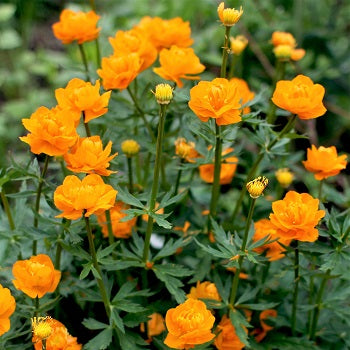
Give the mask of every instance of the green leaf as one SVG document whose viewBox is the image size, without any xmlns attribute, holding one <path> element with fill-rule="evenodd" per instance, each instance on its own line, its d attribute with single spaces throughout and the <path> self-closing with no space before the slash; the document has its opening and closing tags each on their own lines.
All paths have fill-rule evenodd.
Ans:
<svg viewBox="0 0 350 350">
<path fill-rule="evenodd" d="M 248 341 L 248 335 L 246 331 L 243 327 L 243 326 L 247 327 L 250 326 L 249 324 L 241 313 L 237 310 L 230 310 L 229 314 L 231 322 L 235 329 L 235 331 L 240 340 L 248 347 L 250 347 L 250 345 Z"/>
<path fill-rule="evenodd" d="M 82 323 L 86 328 L 93 330 L 105 329 L 106 328 L 110 326 L 106 324 L 98 321 L 92 318 L 88 318 L 83 320 Z"/>
<path fill-rule="evenodd" d="M 106 248 L 102 250 L 99 249 L 96 254 L 97 256 L 97 260 L 99 260 L 104 257 L 107 256 L 112 253 L 115 249 L 120 243 L 118 242 L 116 242 L 111 245 L 110 245 Z"/>
<path fill-rule="evenodd" d="M 150 213 L 148 214 L 154 219 L 158 226 L 162 227 L 166 229 L 170 229 L 172 228 L 172 224 L 166 220 L 165 221 L 165 217 L 167 217 L 171 214 L 170 213 L 166 214 L 162 214 Z"/>
<path fill-rule="evenodd" d="M 111 311 L 110 322 L 111 324 L 115 324 L 118 329 L 124 334 L 125 334 L 125 330 L 122 318 L 120 316 L 118 311 L 115 307 L 111 306 Z"/>
<path fill-rule="evenodd" d="M 72 254 L 74 256 L 80 257 L 82 259 L 89 261 L 91 261 L 91 259 L 90 255 L 79 246 L 75 246 L 64 244 L 66 243 L 61 242 L 61 246 L 64 247 L 62 248 Z"/>
<path fill-rule="evenodd" d="M 0 7 L 0 22 L 5 22 L 12 18 L 16 10 L 16 6 L 12 4 L 1 4 Z"/>
<path fill-rule="evenodd" d="M 173 264 L 168 263 L 160 265 L 156 265 L 152 268 L 155 269 L 156 269 L 161 272 L 172 276 L 179 277 L 183 277 L 192 275 L 192 271 L 189 269 L 183 266 L 177 264 Z"/>
<path fill-rule="evenodd" d="M 86 264 L 83 264 L 84 267 L 80 274 L 79 279 L 81 280 L 87 277 L 89 273 L 91 270 L 92 266 L 92 262 L 90 262 Z"/>
<path fill-rule="evenodd" d="M 273 302 L 269 303 L 265 303 L 253 304 L 240 304 L 241 307 L 253 310 L 264 310 L 274 308 L 278 305 L 279 305 L 279 303 Z M 237 305 L 238 303 L 234 304 Z"/>
<path fill-rule="evenodd" d="M 116 189 L 118 190 L 117 199 L 122 201 L 134 207 L 137 207 L 146 210 L 145 206 L 143 205 L 141 201 L 131 194 L 126 190 L 122 189 L 121 187 L 117 186 Z"/>
<path fill-rule="evenodd" d="M 125 311 L 129 313 L 135 313 L 144 312 L 146 309 L 140 305 L 129 300 L 125 299 L 121 300 L 120 300 L 113 302 L 112 301 L 113 306 L 117 309 Z"/>
<path fill-rule="evenodd" d="M 92 339 L 84 346 L 84 350 L 103 350 L 107 349 L 112 340 L 112 328 L 106 328 L 96 336 Z"/>
<path fill-rule="evenodd" d="M 260 288 L 258 287 L 257 287 L 253 289 L 249 288 L 247 288 L 243 294 L 241 296 L 236 302 L 235 305 L 239 305 L 251 299 L 255 298 L 255 297 L 258 292 Z"/>
<path fill-rule="evenodd" d="M 158 207 L 157 206 L 157 210 L 161 208 L 164 208 L 171 205 L 181 201 L 186 195 L 187 193 L 187 191 L 182 192 L 171 198 L 170 198 L 173 193 L 173 191 L 169 191 L 171 192 L 166 193 L 162 199 Z"/>
<path fill-rule="evenodd" d="M 156 261 L 162 258 L 173 255 L 176 251 L 179 248 L 184 246 L 189 243 L 190 239 L 184 240 L 182 238 L 175 241 L 173 239 L 169 239 L 163 247 L 156 255 L 153 259 L 153 261 Z"/>
</svg>

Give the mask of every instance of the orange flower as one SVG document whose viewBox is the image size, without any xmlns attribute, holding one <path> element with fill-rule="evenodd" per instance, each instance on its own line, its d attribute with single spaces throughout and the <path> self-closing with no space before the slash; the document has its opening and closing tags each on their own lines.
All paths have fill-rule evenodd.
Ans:
<svg viewBox="0 0 350 350">
<path fill-rule="evenodd" d="M 190 97 L 189 106 L 201 121 L 206 122 L 211 118 L 217 119 L 216 120 L 217 125 L 225 125 L 237 123 L 241 121 L 241 97 L 237 86 L 235 83 L 223 78 L 217 78 L 210 82 L 204 81 L 199 82 L 197 86 L 193 87 L 190 91 Z"/>
<path fill-rule="evenodd" d="M 54 202 L 57 208 L 63 211 L 63 213 L 57 216 L 72 220 L 78 219 L 83 215 L 83 211 L 86 211 L 83 216 L 88 217 L 94 214 L 99 214 L 113 207 L 117 191 L 112 188 L 112 186 L 105 184 L 100 176 L 95 174 L 89 174 L 81 180 L 76 176 L 72 175 L 65 177 L 62 185 L 58 186 L 54 194 Z"/>
<path fill-rule="evenodd" d="M 183 88 L 183 83 L 180 78 L 188 80 L 197 80 L 201 78 L 198 76 L 191 76 L 187 74 L 198 74 L 204 71 L 205 66 L 200 63 L 199 58 L 195 54 L 193 48 L 182 48 L 174 45 L 169 49 L 163 49 L 160 53 L 159 59 L 161 66 L 153 69 L 153 71 L 164 79 L 173 81 L 177 84 L 179 88 Z"/>
<path fill-rule="evenodd" d="M 66 153 L 70 147 L 74 145 L 78 137 L 76 130 L 74 119 L 76 119 L 74 113 L 68 110 L 64 110 L 56 107 L 50 110 L 43 106 L 37 109 L 31 116 L 29 119 L 21 119 L 24 126 L 30 133 L 26 136 L 19 138 L 24 142 L 30 145 L 31 151 L 36 154 L 44 153 L 51 156 L 60 156 Z"/>
<path fill-rule="evenodd" d="M 150 66 L 155 62 L 158 53 L 156 49 L 149 40 L 142 32 L 135 29 L 131 29 L 133 30 L 125 31 L 119 30 L 114 37 L 110 37 L 109 41 L 112 46 L 114 50 L 113 56 L 116 57 L 126 55 L 132 53 L 137 53 L 143 62 L 140 68 L 140 72 L 144 70 Z"/>
<path fill-rule="evenodd" d="M 286 195 L 283 200 L 279 200 L 272 203 L 272 207 L 273 213 L 270 214 L 271 223 L 278 229 L 277 235 L 284 239 L 294 239 L 302 241 L 314 242 L 318 237 L 318 231 L 315 227 L 325 215 L 325 210 L 318 210 L 319 200 L 306 193 L 300 194 L 294 191 L 289 191 Z"/>
<path fill-rule="evenodd" d="M 264 245 L 254 249 L 257 253 L 263 253 L 266 249 L 266 257 L 271 261 L 275 261 L 281 259 L 286 255 L 284 255 L 285 249 L 277 242 L 279 241 L 283 244 L 287 246 L 291 243 L 291 239 L 280 238 L 279 237 L 276 227 L 271 224 L 270 220 L 266 219 L 262 219 L 254 223 L 255 232 L 253 238 L 251 239 L 255 242 L 264 238 L 265 236 L 269 236 L 269 239 L 272 240 L 278 238 L 278 241 L 277 241 L 270 243 Z"/>
<path fill-rule="evenodd" d="M 338 175 L 341 170 L 346 168 L 347 164 L 347 155 L 343 155 L 338 157 L 336 146 L 326 147 L 321 146 L 317 149 L 315 145 L 313 145 L 307 149 L 307 160 L 302 162 L 307 170 L 314 173 L 315 179 L 322 180 L 332 176 Z"/>
<path fill-rule="evenodd" d="M 175 142 L 175 154 L 179 156 L 181 158 L 187 161 L 187 162 L 194 163 L 195 161 L 194 159 L 200 157 L 199 153 L 195 150 L 195 143 L 190 141 L 188 141 L 184 138 L 178 138 Z"/>
<path fill-rule="evenodd" d="M 54 319 L 50 318 L 45 321 L 51 327 L 52 331 L 51 335 L 46 339 L 46 350 L 82 350 L 82 345 L 77 343 L 77 338 L 71 336 L 68 332 L 67 328 L 60 322 Z M 35 350 L 42 350 L 42 341 L 33 335 L 32 341 L 34 345 Z"/>
<path fill-rule="evenodd" d="M 292 34 L 287 32 L 284 32 L 277 31 L 273 32 L 271 41 L 274 46 L 286 45 L 290 46 L 294 48 L 296 45 L 296 41 Z"/>
<path fill-rule="evenodd" d="M 237 87 L 239 97 L 240 95 L 241 105 L 244 105 L 254 99 L 255 93 L 250 90 L 248 85 L 246 81 L 242 79 L 237 78 L 233 78 L 229 81 L 234 83 Z M 244 107 L 243 109 L 243 113 L 241 114 L 246 114 L 250 112 L 251 111 L 250 107 Z"/>
<path fill-rule="evenodd" d="M 62 41 L 63 44 L 68 44 L 76 40 L 80 44 L 85 43 L 83 42 L 91 41 L 97 38 L 99 34 L 100 28 L 97 28 L 97 23 L 100 17 L 94 11 L 90 11 L 86 13 L 80 11 L 76 12 L 68 9 L 64 9 L 60 15 L 60 21 L 53 24 L 52 26 L 53 32 L 56 38 Z"/>
<path fill-rule="evenodd" d="M 149 316 L 149 320 L 147 322 L 147 334 L 149 339 L 151 340 L 153 336 L 159 335 L 160 334 L 164 331 L 166 330 L 165 323 L 164 319 L 162 315 L 158 313 L 154 313 Z M 144 324 L 142 322 L 141 327 L 141 332 L 145 332 Z"/>
<path fill-rule="evenodd" d="M 10 290 L 8 288 L 4 288 L 0 283 L 0 336 L 9 331 L 10 327 L 10 317 L 13 313 L 14 312 L 16 307 L 16 303 L 14 298 L 11 294 Z"/>
<path fill-rule="evenodd" d="M 61 272 L 54 269 L 54 266 L 49 256 L 44 254 L 40 254 L 36 256 L 32 256 L 29 260 L 20 260 L 15 263 L 12 271 L 15 278 L 12 282 L 16 288 L 32 298 L 42 298 L 47 293 L 51 293 L 55 291 L 61 277 Z"/>
<path fill-rule="evenodd" d="M 166 318 L 166 325 L 169 332 L 163 343 L 170 347 L 177 349 L 192 348 L 196 345 L 205 343 L 213 339 L 214 335 L 211 330 L 215 321 L 215 318 L 212 314 L 206 307 L 205 303 L 199 300 L 190 298 L 178 306 L 167 311 Z"/>
<path fill-rule="evenodd" d="M 238 158 L 234 156 L 231 156 L 224 159 L 221 165 L 220 178 L 220 184 L 224 185 L 225 184 L 230 184 L 237 168 Z M 200 177 L 204 181 L 211 184 L 214 180 L 214 164 L 205 164 L 199 166 Z M 234 148 L 226 148 L 222 153 L 223 156 L 229 153 L 233 152 Z"/>
<path fill-rule="evenodd" d="M 67 85 L 66 88 L 60 88 L 55 90 L 56 99 L 60 107 L 76 111 L 80 118 L 80 113 L 84 111 L 84 122 L 86 123 L 93 119 L 100 117 L 108 111 L 108 105 L 111 93 L 111 90 L 101 95 L 100 94 L 100 83 L 98 79 L 94 85 L 77 78 L 73 78 Z"/>
<path fill-rule="evenodd" d="M 294 61 L 298 61 L 302 59 L 305 55 L 306 54 L 305 50 L 300 48 L 301 49 L 295 49 L 292 51 L 291 58 Z"/>
<path fill-rule="evenodd" d="M 297 114 L 300 119 L 312 119 L 323 115 L 327 111 L 322 102 L 325 92 L 325 90 L 323 86 L 319 84 L 313 84 L 311 79 L 303 75 L 299 75 L 291 81 L 278 81 L 272 99 L 273 103 L 279 107 L 288 111 L 294 114 Z"/>
<path fill-rule="evenodd" d="M 187 294 L 187 298 L 200 299 L 211 299 L 219 301 L 221 301 L 221 298 L 218 292 L 217 288 L 215 284 L 208 281 L 204 281 L 204 282 L 197 281 L 196 287 L 191 287 L 191 289 L 189 294 Z"/>
<path fill-rule="evenodd" d="M 235 37 L 230 37 L 230 41 L 231 51 L 234 55 L 240 55 L 244 50 L 248 44 L 248 40 L 245 36 L 241 35 L 239 35 Z"/>
<path fill-rule="evenodd" d="M 102 83 L 105 90 L 114 89 L 126 89 L 131 82 L 135 79 L 137 75 L 140 71 L 143 61 L 137 53 L 131 53 L 126 55 L 118 57 L 114 56 L 106 57 L 102 58 L 102 69 L 97 70 L 98 75 L 103 79 Z"/>
<path fill-rule="evenodd" d="M 115 237 L 125 239 L 129 238 L 132 234 L 132 228 L 135 226 L 137 218 L 136 217 L 124 222 L 121 222 L 121 219 L 128 215 L 122 211 L 130 208 L 130 206 L 120 201 L 117 201 L 114 206 L 110 209 L 110 213 L 112 225 L 112 230 Z M 97 216 L 98 222 L 102 228 L 102 232 L 104 237 L 108 237 L 108 230 L 107 221 L 105 213 L 103 213 Z"/>
<path fill-rule="evenodd" d="M 220 21 L 225 25 L 223 26 L 232 26 L 239 21 L 239 20 L 243 13 L 242 7 L 241 6 L 239 11 L 233 8 L 224 8 L 225 6 L 224 2 L 221 2 L 218 7 L 217 10 Z"/>
<path fill-rule="evenodd" d="M 110 164 L 109 162 L 117 155 L 117 153 L 110 155 L 113 142 L 109 141 L 105 149 L 103 151 L 103 145 L 100 136 L 90 136 L 92 137 L 79 138 L 77 142 L 64 156 L 68 169 L 76 173 L 94 173 L 98 174 L 102 176 L 108 176 L 114 171 L 107 170 Z"/>
<path fill-rule="evenodd" d="M 277 316 L 277 311 L 273 309 L 268 309 L 263 311 L 262 311 L 259 316 L 262 329 L 261 330 L 257 329 L 253 332 L 256 334 L 255 339 L 258 342 L 260 342 L 266 337 L 267 333 L 273 329 L 273 327 L 269 325 L 264 322 L 267 319 L 272 318 L 276 318 Z"/>
<path fill-rule="evenodd" d="M 221 320 L 217 327 L 217 332 L 220 332 L 215 339 L 214 342 L 215 347 L 220 350 L 238 350 L 243 349 L 245 345 L 240 340 L 236 333 L 235 329 L 230 320 L 225 314 Z"/>
<path fill-rule="evenodd" d="M 158 17 L 151 17 L 147 16 L 143 17 L 139 24 L 134 28 L 139 31 L 144 35 L 147 36 L 155 48 L 159 51 L 165 48 L 169 48 L 173 45 L 180 47 L 188 47 L 192 45 L 193 41 L 190 36 L 191 36 L 191 29 L 188 21 L 184 22 L 182 18 L 178 17 L 168 20 L 164 20 Z"/>
</svg>

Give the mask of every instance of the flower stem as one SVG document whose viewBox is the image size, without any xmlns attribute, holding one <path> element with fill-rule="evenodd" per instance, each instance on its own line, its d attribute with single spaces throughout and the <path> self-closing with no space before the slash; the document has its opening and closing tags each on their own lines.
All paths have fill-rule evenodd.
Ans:
<svg viewBox="0 0 350 350">
<path fill-rule="evenodd" d="M 132 159 L 131 157 L 127 157 L 128 174 L 129 184 L 129 192 L 132 194 L 134 190 L 132 189 L 134 188 L 133 181 L 133 176 L 132 163 Z"/>
<path fill-rule="evenodd" d="M 87 137 L 91 137 L 91 131 L 89 127 L 88 122 L 85 122 L 85 113 L 86 112 L 82 111 L 83 121 Z"/>
<path fill-rule="evenodd" d="M 101 61 L 100 47 L 98 38 L 96 38 L 95 41 L 96 55 L 96 59 L 97 67 L 100 67 Z"/>
<path fill-rule="evenodd" d="M 10 208 L 9 203 L 8 201 L 5 193 L 3 188 L 2 186 L 1 193 L 1 199 L 6 213 L 11 231 L 15 230 L 15 226 L 14 222 Z"/>
<path fill-rule="evenodd" d="M 296 332 L 295 333 L 296 319 L 297 305 L 298 301 L 299 283 L 300 278 L 299 273 L 299 252 L 298 241 L 296 241 L 295 253 L 294 268 L 294 282 L 293 303 L 292 308 L 291 323 L 292 335 L 294 336 Z"/>
<path fill-rule="evenodd" d="M 250 206 L 248 215 L 246 223 L 245 230 L 239 257 L 238 260 L 238 268 L 236 269 L 232 284 L 231 293 L 229 303 L 232 308 L 233 309 L 237 293 L 239 280 L 239 277 L 241 270 L 244 258 L 244 256 L 248 239 L 248 235 L 254 210 L 256 199 L 252 198 L 251 199 Z"/>
<path fill-rule="evenodd" d="M 225 78 L 226 77 L 226 73 L 227 61 L 229 50 L 229 36 L 231 27 L 226 25 L 225 30 L 224 42 L 222 58 L 222 63 L 221 67 L 220 76 L 221 78 Z"/>
<path fill-rule="evenodd" d="M 184 164 L 184 160 L 181 158 L 179 166 L 179 170 L 178 171 L 174 189 L 173 196 L 176 196 L 177 194 L 180 183 L 182 172 L 182 167 L 181 169 L 183 162 Z"/>
<path fill-rule="evenodd" d="M 97 260 L 96 252 L 94 243 L 90 224 L 89 219 L 89 217 L 84 216 L 88 237 L 89 245 L 89 249 L 92 260 L 93 267 L 94 267 L 97 272 L 99 277 L 95 276 L 100 292 L 108 318 L 110 317 L 110 305 L 108 295 L 105 287 L 104 284 L 101 270 Z M 84 214 L 85 216 L 85 211 Z"/>
<path fill-rule="evenodd" d="M 114 238 L 112 224 L 110 210 L 106 210 L 105 214 L 107 223 L 108 237 L 109 244 L 112 245 L 114 242 Z"/>
<path fill-rule="evenodd" d="M 228 76 L 230 80 L 234 75 L 235 69 L 239 60 L 240 56 L 233 54 L 232 57 L 230 65 L 229 75 Z"/>
<path fill-rule="evenodd" d="M 166 109 L 166 105 L 160 105 L 158 132 L 156 150 L 156 154 L 154 170 L 152 187 L 150 200 L 149 205 L 149 210 L 153 211 L 155 207 L 159 181 L 159 176 L 161 163 L 162 153 L 162 146 L 164 134 L 165 114 Z M 143 260 L 146 264 L 149 254 L 150 241 L 152 232 L 153 224 L 153 218 L 149 214 L 147 225 L 144 248 L 143 253 Z"/>
<path fill-rule="evenodd" d="M 86 78 L 88 81 L 91 81 L 89 73 L 88 64 L 86 55 L 83 44 L 78 44 L 78 45 L 82 59 L 84 66 L 85 70 Z"/>
<path fill-rule="evenodd" d="M 46 154 L 44 165 L 41 176 L 40 175 L 37 191 L 35 205 L 35 212 L 33 225 L 35 229 L 36 228 L 38 227 L 38 218 L 40 205 L 40 201 L 42 189 L 44 181 L 44 178 L 47 172 L 49 160 L 49 156 L 47 155 Z M 33 255 L 37 255 L 37 240 L 33 240 L 32 251 Z"/>
<path fill-rule="evenodd" d="M 38 297 L 35 297 L 34 301 L 33 299 L 34 305 L 34 317 L 38 317 L 40 305 L 40 302 Z"/>
<path fill-rule="evenodd" d="M 46 350 L 47 349 L 46 344 L 46 339 L 42 339 L 42 350 Z"/>
<path fill-rule="evenodd" d="M 264 152 L 261 151 L 259 155 L 251 167 L 248 173 L 246 178 L 245 183 L 249 182 L 255 175 L 257 169 L 264 157 L 265 153 L 269 152 L 274 145 L 288 132 L 293 128 L 297 116 L 293 115 L 288 121 L 284 128 L 280 132 L 266 147 Z M 243 185 L 238 199 L 236 202 L 231 218 L 231 222 L 235 223 L 234 222 L 239 212 L 246 191 L 246 187 Z"/>
<path fill-rule="evenodd" d="M 322 190 L 324 181 L 322 180 L 320 180 L 319 183 L 318 198 L 321 203 L 322 203 Z"/>
</svg>

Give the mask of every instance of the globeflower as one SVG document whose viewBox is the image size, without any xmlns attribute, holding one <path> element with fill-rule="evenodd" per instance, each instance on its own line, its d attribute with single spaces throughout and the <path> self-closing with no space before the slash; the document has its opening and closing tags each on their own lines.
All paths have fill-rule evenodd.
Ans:
<svg viewBox="0 0 350 350">
<path fill-rule="evenodd" d="M 279 183 L 283 188 L 287 188 L 292 182 L 294 178 L 294 174 L 287 168 L 279 168 L 275 173 L 276 178 Z"/>
<path fill-rule="evenodd" d="M 287 45 L 293 48 L 296 47 L 296 41 L 293 35 L 290 33 L 288 32 L 276 31 L 274 32 L 273 32 L 271 40 L 272 44 L 276 47 L 282 45 Z"/>
<path fill-rule="evenodd" d="M 235 329 L 230 320 L 225 314 L 221 320 L 216 329 L 218 333 L 217 337 L 215 338 L 214 343 L 215 347 L 220 350 L 240 350 L 244 348 L 245 344 L 241 342 L 237 334 L 236 333 Z M 248 331 L 245 329 L 246 333 Z"/>
<path fill-rule="evenodd" d="M 118 89 L 122 90 L 127 88 L 129 85 L 136 77 L 140 71 L 143 61 L 137 53 L 131 53 L 126 55 L 120 56 L 116 56 L 104 57 L 101 64 L 102 68 L 97 70 L 97 74 L 102 78 L 102 84 L 105 90 L 114 89 Z"/>
<path fill-rule="evenodd" d="M 215 319 L 211 312 L 207 309 L 205 303 L 199 300 L 190 298 L 178 306 L 167 311 L 166 316 L 166 326 L 169 332 L 163 343 L 172 348 L 178 349 L 191 348 L 198 344 L 203 344 L 213 339 L 215 335 L 211 332 Z"/>
<path fill-rule="evenodd" d="M 10 327 L 10 317 L 13 313 L 15 311 L 16 305 L 15 299 L 11 294 L 10 290 L 8 288 L 4 288 L 0 283 L 0 336 L 9 331 Z"/>
<path fill-rule="evenodd" d="M 282 200 L 279 200 L 272 203 L 272 212 L 269 217 L 272 225 L 274 225 L 277 230 L 277 235 L 284 239 L 295 239 L 301 241 L 313 242 L 317 240 L 318 236 L 318 231 L 315 227 L 325 215 L 325 210 L 318 210 L 319 200 L 306 193 L 300 194 L 294 191 L 289 191 Z"/>
<path fill-rule="evenodd" d="M 56 38 L 62 41 L 63 44 L 68 44 L 74 41 L 78 41 L 78 44 L 82 44 L 85 42 L 91 41 L 97 38 L 101 29 L 97 27 L 97 23 L 100 17 L 94 11 L 90 11 L 86 13 L 81 11 L 75 12 L 68 9 L 64 9 L 60 15 L 60 21 L 53 24 L 52 26 L 53 32 Z"/>
<path fill-rule="evenodd" d="M 75 125 L 75 116 L 74 112 L 56 107 L 51 110 L 43 106 L 37 109 L 31 116 L 29 119 L 21 119 L 24 126 L 30 133 L 26 136 L 20 137 L 20 140 L 30 145 L 31 151 L 36 154 L 44 153 L 50 156 L 60 156 L 66 153 L 70 147 L 74 145 L 78 137 Z"/>
<path fill-rule="evenodd" d="M 248 85 L 246 81 L 242 79 L 238 78 L 231 78 L 230 81 L 231 82 L 235 84 L 237 88 L 237 92 L 240 97 L 241 106 L 246 104 L 254 99 L 255 93 L 250 90 Z M 249 106 L 243 108 L 242 114 L 246 114 L 250 113 L 251 110 Z"/>
<path fill-rule="evenodd" d="M 69 109 L 75 111 L 79 115 L 78 124 L 82 111 L 84 114 L 84 122 L 86 123 L 93 119 L 97 118 L 108 112 L 108 105 L 111 93 L 111 90 L 101 95 L 100 94 L 100 83 L 98 79 L 94 85 L 77 78 L 74 78 L 68 82 L 66 88 L 60 88 L 55 90 L 55 94 L 58 105 L 64 109 Z"/>
<path fill-rule="evenodd" d="M 131 219 L 127 221 L 120 221 L 128 215 L 122 211 L 130 208 L 130 206 L 120 201 L 117 201 L 114 206 L 110 210 L 110 214 L 113 234 L 116 238 L 120 238 L 125 239 L 129 238 L 132 234 L 132 229 L 136 224 L 137 217 Z M 106 238 L 108 237 L 108 230 L 106 214 L 102 213 L 97 216 L 98 222 L 102 229 L 103 236 Z"/>
<path fill-rule="evenodd" d="M 277 239 L 279 240 L 269 243 L 268 243 L 254 249 L 257 253 L 262 253 L 266 250 L 266 256 L 270 261 L 274 261 L 284 258 L 285 249 L 277 242 L 281 242 L 283 245 L 287 246 L 291 243 L 291 239 L 279 238 L 278 231 L 275 226 L 271 224 L 270 220 L 266 219 L 261 219 L 254 224 L 255 231 L 252 240 L 255 242 L 260 240 L 269 235 L 269 240 L 273 240 Z"/>
<path fill-rule="evenodd" d="M 322 116 L 327 111 L 322 102 L 325 92 L 325 90 L 323 86 L 319 84 L 314 84 L 311 79 L 303 75 L 299 75 L 291 81 L 282 80 L 277 82 L 275 90 L 272 97 L 272 100 L 275 105 L 292 113 L 298 115 L 299 118 L 304 120 L 316 118 Z"/>
<path fill-rule="evenodd" d="M 206 122 L 211 118 L 215 119 L 217 125 L 228 125 L 237 123 L 241 121 L 241 106 L 242 108 L 241 100 L 242 98 L 239 93 L 239 90 L 235 82 L 228 81 L 227 79 L 221 78 L 217 78 L 212 81 L 200 81 L 197 86 L 193 87 L 190 91 L 190 100 L 188 104 L 190 108 L 197 116 L 201 121 Z"/>
<path fill-rule="evenodd" d="M 248 40 L 245 36 L 241 35 L 239 35 L 235 37 L 230 37 L 230 42 L 231 50 L 233 54 L 238 56 L 239 55 L 242 53 L 248 44 Z"/>
<path fill-rule="evenodd" d="M 64 159 L 66 163 L 68 169 L 76 173 L 93 173 L 98 174 L 102 176 L 109 176 L 113 171 L 107 169 L 110 164 L 109 162 L 118 154 L 116 153 L 111 155 L 112 142 L 110 140 L 104 150 L 103 146 L 100 136 L 92 136 L 90 137 L 79 138 L 76 144 L 64 155 Z"/>
<path fill-rule="evenodd" d="M 113 207 L 117 193 L 112 186 L 105 184 L 100 176 L 96 174 L 89 174 L 81 180 L 76 176 L 72 175 L 65 177 L 62 185 L 58 186 L 54 193 L 54 202 L 57 208 L 63 211 L 63 212 L 55 217 L 63 217 L 67 219 L 74 220 L 79 219 L 83 214 L 86 218 L 94 214 L 99 214 Z"/>
<path fill-rule="evenodd" d="M 204 281 L 204 282 L 197 281 L 196 287 L 191 287 L 190 293 L 188 295 L 187 293 L 187 298 L 200 299 L 210 299 L 214 300 L 221 301 L 221 298 L 218 292 L 217 288 L 215 284 L 208 281 Z"/>
<path fill-rule="evenodd" d="M 220 21 L 222 22 L 224 26 L 232 26 L 236 24 L 239 20 L 243 13 L 242 7 L 241 6 L 239 10 L 232 8 L 224 8 L 225 6 L 224 2 L 221 2 L 218 7 L 217 10 Z"/>
<path fill-rule="evenodd" d="M 175 142 L 175 154 L 178 156 L 182 159 L 186 160 L 187 162 L 194 163 L 195 161 L 194 159 L 199 157 L 200 156 L 198 152 L 196 151 L 195 147 L 195 143 L 191 141 L 188 141 L 184 138 L 178 138 Z"/>
<path fill-rule="evenodd" d="M 160 334 L 164 331 L 166 330 L 165 323 L 164 319 L 162 315 L 158 313 L 153 313 L 149 316 L 149 320 L 147 322 L 147 335 L 150 341 L 151 339 L 152 341 L 152 337 Z M 140 327 L 142 332 L 146 332 L 145 331 L 144 323 L 142 323 Z"/>
<path fill-rule="evenodd" d="M 54 269 L 54 266 L 49 256 L 44 254 L 40 254 L 32 257 L 30 259 L 17 261 L 13 266 L 12 272 L 15 278 L 12 282 L 16 288 L 32 298 L 42 298 L 47 293 L 51 293 L 55 291 L 61 277 L 61 272 Z"/>
<path fill-rule="evenodd" d="M 306 169 L 314 174 L 315 180 L 322 180 L 332 176 L 338 175 L 340 171 L 346 168 L 347 164 L 347 155 L 342 155 L 338 157 L 336 146 L 326 147 L 321 146 L 317 149 L 315 145 L 311 145 L 311 150 L 309 147 L 307 150 L 307 160 L 302 162 Z"/>
<path fill-rule="evenodd" d="M 270 326 L 264 321 L 271 318 L 276 318 L 277 316 L 277 311 L 273 309 L 268 309 L 263 311 L 262 311 L 259 316 L 260 321 L 262 329 L 257 329 L 253 332 L 256 334 L 255 339 L 257 342 L 261 342 L 266 336 L 267 332 L 271 331 L 274 327 Z"/>
<path fill-rule="evenodd" d="M 173 81 L 177 84 L 179 88 L 183 88 L 183 82 L 179 79 L 193 80 L 197 80 L 201 78 L 193 74 L 198 74 L 204 71 L 205 66 L 201 64 L 199 58 L 195 54 L 193 48 L 182 48 L 174 45 L 169 49 L 164 49 L 160 51 L 159 59 L 161 66 L 153 69 L 153 71 L 164 79 Z"/>
<path fill-rule="evenodd" d="M 146 35 L 135 29 L 127 31 L 118 30 L 115 37 L 109 37 L 109 41 L 114 50 L 113 57 L 123 56 L 131 53 L 135 53 L 139 56 L 143 63 L 140 68 L 140 72 L 144 70 L 150 66 L 154 63 L 157 57 L 158 53 L 156 49 Z"/>
<path fill-rule="evenodd" d="M 176 45 L 178 47 L 188 47 L 192 45 L 193 41 L 191 38 L 191 30 L 190 25 L 188 21 L 184 22 L 182 18 L 178 17 L 167 20 L 162 19 L 158 17 L 151 17 L 147 16 L 142 18 L 138 25 L 133 28 L 139 31 L 149 39 L 158 52 L 165 48 L 169 48 L 173 45 Z"/>
</svg>

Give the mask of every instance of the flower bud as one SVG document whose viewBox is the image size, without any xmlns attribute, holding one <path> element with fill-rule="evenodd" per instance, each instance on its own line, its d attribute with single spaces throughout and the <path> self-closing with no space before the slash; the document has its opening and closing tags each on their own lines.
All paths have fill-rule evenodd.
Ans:
<svg viewBox="0 0 350 350">
<path fill-rule="evenodd" d="M 178 138 L 175 142 L 175 152 L 179 157 L 183 159 L 187 159 L 191 152 L 192 154 L 195 147 L 195 143 L 190 141 L 188 143 L 185 138 Z"/>
<path fill-rule="evenodd" d="M 171 101 L 173 97 L 173 91 L 172 87 L 168 84 L 158 84 L 156 87 L 154 94 L 156 98 L 158 104 L 169 104 Z"/>
<path fill-rule="evenodd" d="M 39 340 L 43 340 L 48 338 L 51 334 L 52 333 L 52 329 L 49 323 L 47 321 L 51 318 L 48 316 L 46 317 L 35 317 L 31 318 L 33 335 Z"/>
<path fill-rule="evenodd" d="M 121 145 L 122 151 L 127 157 L 131 157 L 135 155 L 139 152 L 140 148 L 140 146 L 138 142 L 134 140 L 131 139 L 123 141 Z"/>
<path fill-rule="evenodd" d="M 274 53 L 277 59 L 284 60 L 288 60 L 290 59 L 292 55 L 293 49 L 294 48 L 289 45 L 277 45 L 273 50 Z"/>
<path fill-rule="evenodd" d="M 292 51 L 291 58 L 294 61 L 298 61 L 302 59 L 305 55 L 305 50 L 300 48 L 301 49 L 295 49 Z"/>
<path fill-rule="evenodd" d="M 221 2 L 219 6 L 218 7 L 217 11 L 221 22 L 227 27 L 232 26 L 238 22 L 243 13 L 243 10 L 241 6 L 239 10 L 232 8 L 224 8 L 224 2 Z"/>
<path fill-rule="evenodd" d="M 251 197 L 251 198 L 255 199 L 262 195 L 263 191 L 264 191 L 268 184 L 268 179 L 264 176 L 260 176 L 251 181 L 246 184 L 246 187 Z"/>
<path fill-rule="evenodd" d="M 248 43 L 248 39 L 244 36 L 243 35 L 239 35 L 235 37 L 230 37 L 231 50 L 234 55 L 240 55 L 246 47 Z"/>
<path fill-rule="evenodd" d="M 282 169 L 278 169 L 275 173 L 276 178 L 279 183 L 283 188 L 287 188 L 292 182 L 294 178 L 294 176 L 292 172 L 287 168 L 280 168 Z"/>
</svg>

